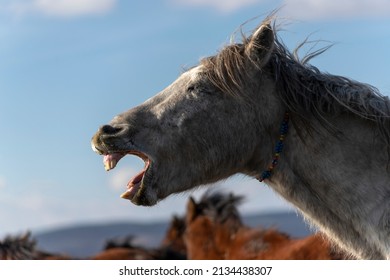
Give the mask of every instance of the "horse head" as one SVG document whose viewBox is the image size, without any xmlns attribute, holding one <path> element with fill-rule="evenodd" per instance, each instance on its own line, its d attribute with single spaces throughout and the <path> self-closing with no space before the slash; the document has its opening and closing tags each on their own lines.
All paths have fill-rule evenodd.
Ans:
<svg viewBox="0 0 390 280">
<path fill-rule="evenodd" d="M 263 149 L 272 150 L 272 143 L 263 139 L 274 133 L 275 118 L 281 117 L 281 108 L 271 93 L 274 89 L 267 66 L 274 44 L 274 34 L 269 22 L 265 22 L 248 38 L 243 43 L 227 46 L 214 56 L 203 59 L 199 65 L 185 72 L 174 82 L 155 96 L 138 106 L 114 117 L 110 123 L 102 126 L 92 138 L 92 147 L 95 152 L 104 156 L 103 162 L 107 171 L 113 169 L 121 158 L 129 154 L 139 156 L 145 163 L 143 170 L 130 180 L 122 197 L 138 205 L 151 206 L 173 193 L 181 192 L 202 185 L 215 182 L 237 173 L 255 176 L 265 168 L 267 160 L 258 157 L 259 151 Z"/>
</svg>

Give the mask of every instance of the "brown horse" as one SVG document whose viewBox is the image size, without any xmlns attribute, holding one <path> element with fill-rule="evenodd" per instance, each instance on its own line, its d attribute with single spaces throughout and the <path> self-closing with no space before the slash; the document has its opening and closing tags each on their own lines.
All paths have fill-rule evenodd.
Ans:
<svg viewBox="0 0 390 280">
<path fill-rule="evenodd" d="M 149 250 L 133 245 L 134 236 L 130 235 L 120 238 L 115 238 L 107 240 L 103 250 L 94 256 L 91 257 L 91 259 L 98 260 L 146 260 L 155 259 L 154 254 Z"/>
<path fill-rule="evenodd" d="M 104 250 L 96 255 L 91 257 L 90 259 L 95 260 L 180 260 L 185 259 L 185 256 L 172 250 L 165 248 L 150 249 L 144 248 L 130 248 L 118 247 L 116 248 L 112 248 Z"/>
<path fill-rule="evenodd" d="M 121 239 L 112 239 L 107 241 L 103 251 L 90 258 L 94 260 L 162 260 L 166 259 L 171 260 L 182 259 L 186 259 L 186 254 L 182 236 L 182 226 L 178 218 L 174 217 L 170 226 L 167 231 L 167 235 L 163 240 L 159 248 L 146 248 L 139 246 L 133 244 L 133 236 L 129 236 Z"/>
<path fill-rule="evenodd" d="M 165 237 L 163 239 L 161 243 L 161 247 L 164 248 L 170 248 L 170 249 L 178 254 L 182 255 L 183 258 L 186 258 L 187 250 L 186 245 L 183 238 L 186 228 L 186 224 L 185 219 L 174 215 L 166 231 Z"/>
<path fill-rule="evenodd" d="M 159 259 L 156 253 L 150 250 L 147 250 L 139 248 L 132 248 L 118 247 L 116 248 L 112 248 L 104 250 L 91 258 L 91 259 L 96 260 L 148 260 Z"/>
<path fill-rule="evenodd" d="M 336 252 L 329 242 L 320 235 L 316 234 L 300 239 L 294 239 L 285 234 L 273 229 L 267 229 L 249 228 L 243 224 L 237 210 L 236 206 L 243 198 L 231 195 L 233 194 L 226 195 L 217 193 L 204 196 L 198 204 L 191 197 L 187 206 L 186 221 L 187 225 L 184 238 L 187 250 L 187 255 L 189 259 L 243 259 L 314 260 L 323 260 L 340 259 L 342 256 Z"/>
<path fill-rule="evenodd" d="M 107 241 L 102 251 L 95 255 L 85 259 L 100 260 L 143 260 L 186 259 L 184 245 L 174 245 L 182 243 L 183 244 L 182 233 L 179 239 L 167 236 L 162 245 L 158 248 L 144 248 L 133 244 L 133 236 L 128 236 L 118 239 L 111 239 Z M 0 260 L 64 260 L 77 259 L 66 255 L 51 253 L 37 249 L 37 243 L 31 236 L 30 231 L 25 234 L 14 236 L 7 236 L 2 240 L 0 242 Z M 177 228 L 178 224 L 177 219 L 173 219 L 173 225 L 169 228 Z M 180 251 L 176 251 L 180 248 Z"/>
</svg>

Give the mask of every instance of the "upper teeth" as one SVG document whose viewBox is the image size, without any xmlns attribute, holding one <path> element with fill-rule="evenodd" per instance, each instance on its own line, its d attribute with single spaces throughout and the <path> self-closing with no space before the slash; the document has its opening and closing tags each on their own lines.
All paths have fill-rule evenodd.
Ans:
<svg viewBox="0 0 390 280">
<path fill-rule="evenodd" d="M 117 164 L 117 160 L 110 158 L 106 158 L 104 161 L 104 166 L 106 171 L 108 171 L 114 168 L 115 168 L 116 164 Z"/>
</svg>

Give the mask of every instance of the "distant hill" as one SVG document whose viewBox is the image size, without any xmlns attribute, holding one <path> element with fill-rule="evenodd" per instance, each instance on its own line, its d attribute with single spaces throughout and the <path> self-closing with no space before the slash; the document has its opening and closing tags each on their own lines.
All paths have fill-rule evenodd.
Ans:
<svg viewBox="0 0 390 280">
<path fill-rule="evenodd" d="M 164 236 L 170 221 L 165 222 L 151 223 L 135 223 L 127 222 L 109 223 L 90 225 L 80 225 L 34 234 L 34 238 L 37 240 L 38 248 L 49 252 L 66 254 L 78 258 L 84 258 L 95 254 L 102 249 L 107 239 L 121 237 L 130 235 L 134 236 L 134 244 L 152 248 L 158 246 Z M 243 219 L 245 224 L 252 227 L 262 227 L 266 228 L 273 227 L 294 237 L 303 237 L 311 233 L 310 229 L 296 213 L 285 212 L 281 213 L 276 213 L 244 216 Z"/>
</svg>

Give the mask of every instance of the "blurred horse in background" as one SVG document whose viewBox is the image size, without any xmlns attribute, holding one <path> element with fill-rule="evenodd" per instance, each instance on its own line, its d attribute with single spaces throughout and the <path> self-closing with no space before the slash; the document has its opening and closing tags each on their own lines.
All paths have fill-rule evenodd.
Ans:
<svg viewBox="0 0 390 280">
<path fill-rule="evenodd" d="M 230 194 L 206 192 L 198 203 L 192 197 L 188 200 L 186 213 L 184 217 L 173 216 L 159 247 L 155 248 L 147 248 L 134 244 L 135 237 L 131 235 L 108 240 L 100 253 L 86 258 L 94 260 L 161 260 L 168 259 L 173 260 L 184 259 L 213 260 L 234 259 L 249 260 L 253 259 L 294 260 L 320 260 L 345 259 L 346 255 L 338 251 L 321 235 L 315 234 L 299 239 L 293 238 L 273 228 L 269 229 L 247 227 L 242 221 L 237 206 L 243 201 L 243 197 Z M 5 260 L 58 260 L 75 259 L 68 256 L 49 253 L 37 249 L 36 243 L 29 232 L 19 236 L 8 236 L 0 242 L 0 259 Z"/>
<path fill-rule="evenodd" d="M 22 235 L 10 236 L 6 236 L 0 243 L 0 260 L 65 260 L 70 258 L 66 255 L 54 254 L 39 250 L 36 247 L 36 241 L 30 237 L 32 233 L 28 232 Z"/>
<path fill-rule="evenodd" d="M 134 237 L 131 235 L 123 238 L 111 239 L 107 241 L 103 251 L 94 256 L 90 259 L 99 260 L 161 260 L 168 259 L 166 260 L 186 259 L 186 253 L 182 236 L 181 228 L 183 227 L 182 222 L 175 216 L 174 216 L 170 225 L 167 230 L 167 233 L 165 237 L 162 241 L 161 246 L 157 248 L 147 248 L 140 246 L 134 245 Z"/>
<path fill-rule="evenodd" d="M 201 198 L 200 203 L 196 203 L 194 199 L 190 198 L 187 205 L 186 222 L 186 230 L 184 236 L 187 252 L 188 259 L 263 259 L 286 260 L 328 260 L 345 258 L 345 256 L 338 252 L 323 236 L 316 234 L 300 239 L 291 238 L 286 234 L 280 232 L 275 229 L 271 229 L 251 228 L 243 224 L 237 209 L 237 204 L 242 201 L 242 197 L 226 194 L 217 193 L 207 194 Z"/>
<path fill-rule="evenodd" d="M 186 224 L 185 219 L 176 215 L 174 215 L 166 231 L 165 237 L 163 239 L 160 245 L 164 248 L 169 248 L 174 251 L 182 255 L 185 259 L 187 252 L 187 250 L 185 242 L 183 237 L 186 229 Z"/>
</svg>

